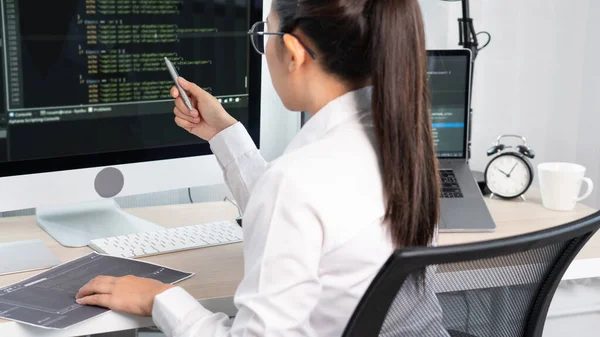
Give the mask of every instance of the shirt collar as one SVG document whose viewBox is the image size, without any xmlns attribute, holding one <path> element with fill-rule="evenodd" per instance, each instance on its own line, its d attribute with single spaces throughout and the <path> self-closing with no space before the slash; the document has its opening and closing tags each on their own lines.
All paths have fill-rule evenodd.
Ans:
<svg viewBox="0 0 600 337">
<path fill-rule="evenodd" d="M 330 130 L 362 112 L 371 111 L 372 91 L 372 86 L 367 86 L 347 93 L 336 98 L 328 103 L 312 117 L 308 121 L 297 134 L 286 149 L 285 153 L 293 151 L 320 139 Z"/>
</svg>

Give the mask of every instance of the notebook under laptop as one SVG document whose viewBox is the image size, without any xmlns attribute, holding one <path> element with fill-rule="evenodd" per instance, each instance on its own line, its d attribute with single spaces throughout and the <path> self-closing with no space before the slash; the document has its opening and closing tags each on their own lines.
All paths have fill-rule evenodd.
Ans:
<svg viewBox="0 0 600 337">
<path fill-rule="evenodd" d="M 469 167 L 467 153 L 470 102 L 471 62 L 472 52 L 467 49 L 455 50 L 428 50 L 428 77 L 430 90 L 432 119 L 443 190 L 441 201 L 441 209 L 440 232 L 465 231 L 477 232 L 494 231 L 496 227 L 478 186 Z"/>
</svg>

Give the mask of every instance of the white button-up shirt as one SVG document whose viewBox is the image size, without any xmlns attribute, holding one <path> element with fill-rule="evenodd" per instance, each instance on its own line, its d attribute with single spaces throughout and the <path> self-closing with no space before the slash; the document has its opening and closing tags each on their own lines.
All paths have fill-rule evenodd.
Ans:
<svg viewBox="0 0 600 337">
<path fill-rule="evenodd" d="M 235 294 L 234 301 L 239 311 L 233 321 L 223 313 L 213 313 L 204 308 L 182 288 L 176 287 L 156 296 L 153 309 L 153 321 L 168 336 L 262 336 L 294 337 L 299 336 L 340 336 L 360 299 L 374 277 L 393 251 L 391 239 L 382 223 L 385 209 L 380 158 L 375 142 L 371 111 L 371 88 L 367 87 L 346 94 L 330 102 L 306 123 L 280 158 L 270 163 L 265 162 L 243 126 L 238 123 L 216 135 L 209 143 L 224 171 L 227 183 L 244 212 L 244 277 Z"/>
</svg>

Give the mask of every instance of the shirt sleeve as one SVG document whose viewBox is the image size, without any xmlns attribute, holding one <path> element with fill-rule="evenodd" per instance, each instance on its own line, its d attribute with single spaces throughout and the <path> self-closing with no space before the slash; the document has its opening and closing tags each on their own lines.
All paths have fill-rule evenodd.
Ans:
<svg viewBox="0 0 600 337">
<path fill-rule="evenodd" d="M 238 122 L 217 134 L 209 142 L 211 148 L 224 172 L 224 178 L 236 201 L 244 213 L 252 189 L 256 182 L 263 174 L 267 167 L 267 163 L 262 156 L 242 123 Z"/>
<path fill-rule="evenodd" d="M 317 304 L 321 294 L 321 283 L 318 275 L 323 241 L 323 230 L 317 214 L 311 206 L 308 192 L 312 187 L 287 178 L 292 172 L 268 170 L 256 186 L 249 204 L 244 229 L 244 277 L 236 292 L 234 299 L 238 312 L 233 321 L 223 313 L 213 313 L 204 308 L 190 295 L 181 288 L 173 288 L 156 297 L 153 309 L 153 322 L 169 337 L 197 337 L 201 336 L 222 337 L 268 337 L 272 336 L 299 337 L 314 337 L 315 332 L 310 323 L 310 316 Z"/>
<path fill-rule="evenodd" d="M 160 328 L 167 337 L 202 336 L 227 336 L 231 325 L 231 319 L 223 313 L 213 313 L 206 309 L 192 296 L 183 289 L 179 287 L 175 287 L 170 289 L 155 297 L 152 314 L 154 323 Z"/>
</svg>

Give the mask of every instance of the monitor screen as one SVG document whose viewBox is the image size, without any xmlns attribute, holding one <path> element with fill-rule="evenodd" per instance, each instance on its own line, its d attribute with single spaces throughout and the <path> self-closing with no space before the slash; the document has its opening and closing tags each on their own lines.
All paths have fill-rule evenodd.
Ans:
<svg viewBox="0 0 600 337">
<path fill-rule="evenodd" d="M 447 51 L 429 51 L 428 60 L 428 80 L 430 91 L 431 108 L 434 137 L 438 158 L 466 158 L 467 116 L 469 107 L 470 65 L 469 50 L 449 50 Z"/>
<path fill-rule="evenodd" d="M 260 115 L 260 57 L 251 48 L 247 32 L 253 22 L 262 18 L 262 1 L 248 0 L 225 1 L 213 0 L 74 0 L 49 1 L 0 0 L 2 32 L 0 126 L 0 176 L 14 175 L 210 154 L 210 149 L 207 143 L 179 128 L 174 122 L 174 102 L 168 93 L 173 83 L 162 58 L 168 57 L 183 77 L 194 82 L 218 98 L 227 111 L 246 126 L 258 146 Z"/>
</svg>

